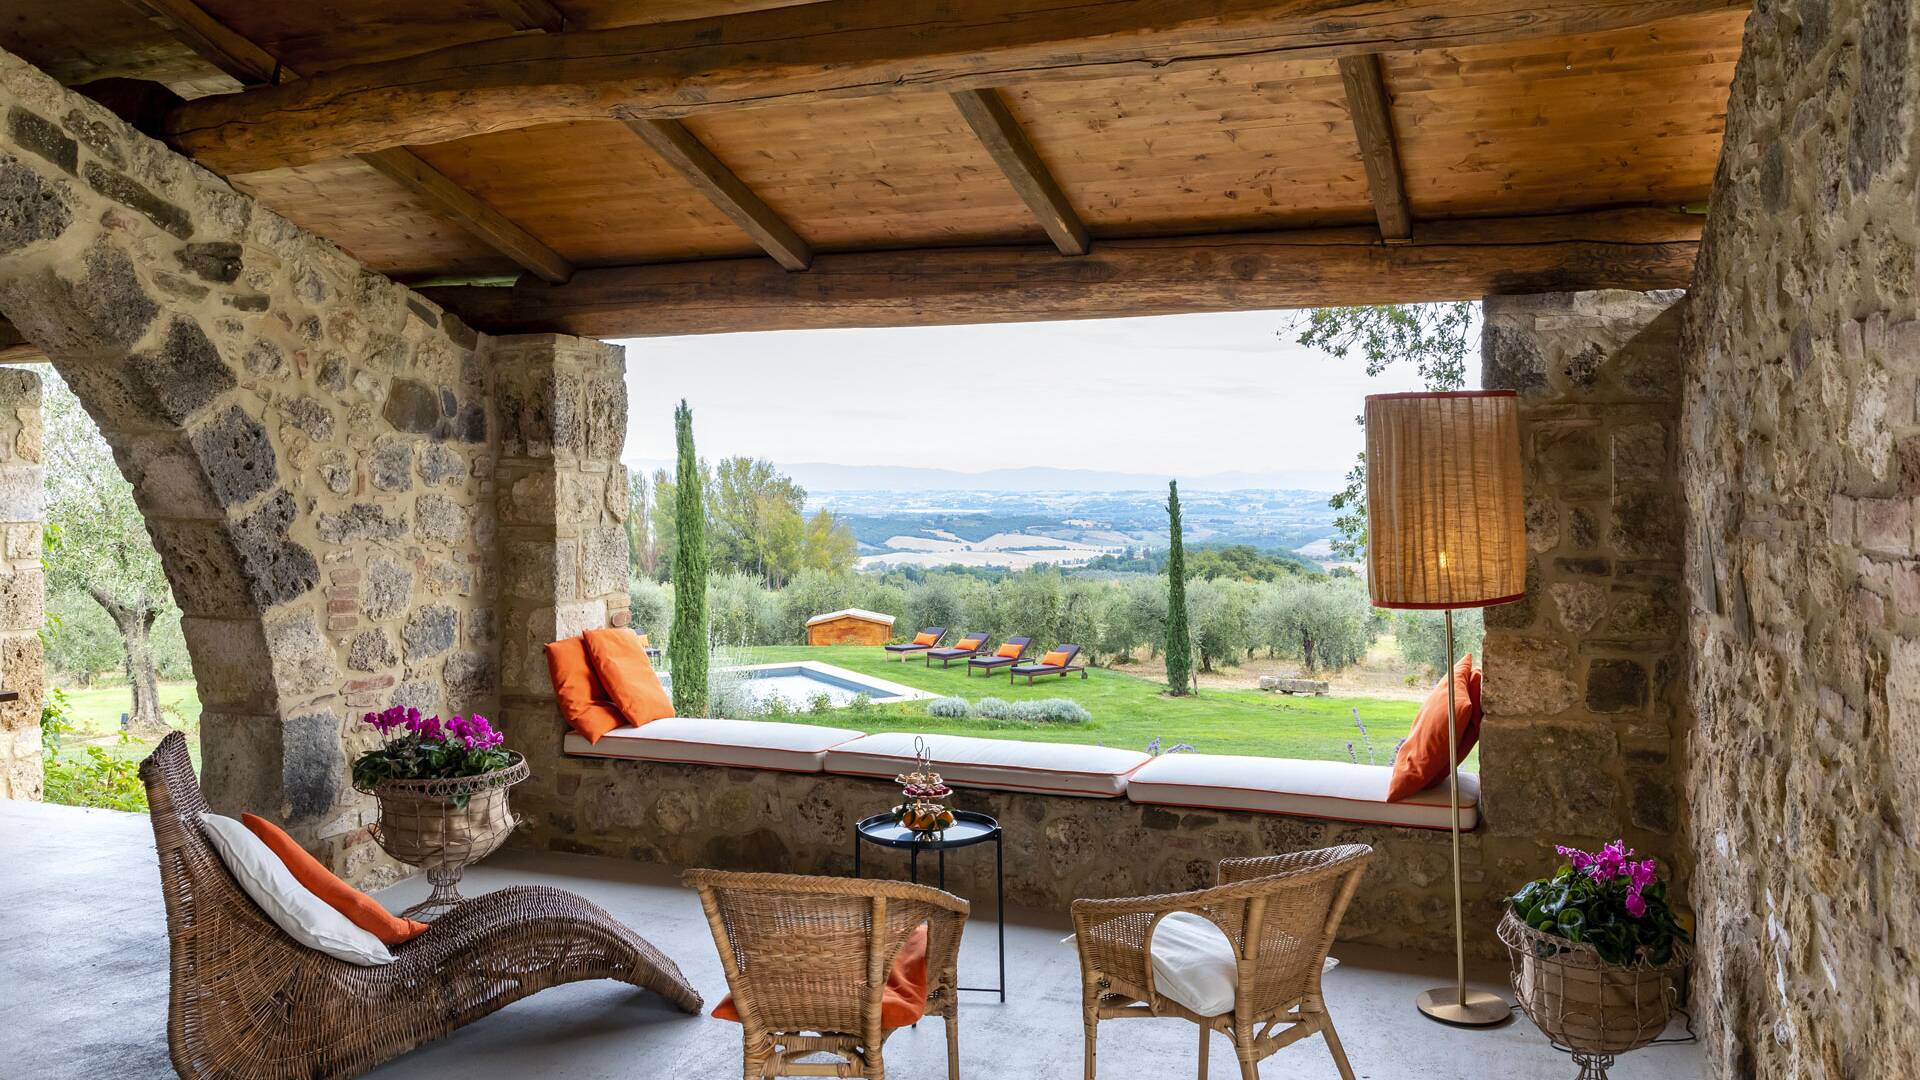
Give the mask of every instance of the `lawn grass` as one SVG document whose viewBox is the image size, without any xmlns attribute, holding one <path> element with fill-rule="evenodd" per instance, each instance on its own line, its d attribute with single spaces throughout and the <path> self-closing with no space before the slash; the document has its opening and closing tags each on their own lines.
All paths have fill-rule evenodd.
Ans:
<svg viewBox="0 0 1920 1080">
<path fill-rule="evenodd" d="M 1370 760 L 1352 711 L 1357 708 L 1372 740 L 1374 763 L 1388 764 L 1395 744 L 1409 733 L 1419 702 L 1362 697 L 1296 697 L 1254 690 L 1208 690 L 1187 698 L 1166 697 L 1163 684 L 1105 669 L 1090 669 L 1087 678 L 1043 679 L 1030 688 L 1023 681 L 1011 687 L 1007 678 L 968 677 L 961 663 L 945 669 L 915 659 L 903 664 L 873 646 L 793 646 L 752 648 L 741 658 L 756 662 L 816 660 L 931 692 L 976 701 L 989 695 L 1012 701 L 1059 697 L 1076 700 L 1094 716 L 1090 724 L 1068 727 L 1034 726 L 969 719 L 944 719 L 928 716 L 925 701 L 876 705 L 868 710 L 849 709 L 797 714 L 783 719 L 876 732 L 902 729 L 931 733 L 971 734 L 1022 740 L 1086 744 L 1142 750 L 1157 736 L 1165 746 L 1186 742 L 1200 752 L 1347 761 L 1349 740 L 1360 763 Z"/>
<path fill-rule="evenodd" d="M 61 755 L 63 759 L 83 755 L 85 745 L 98 746 L 117 757 L 143 759 L 157 743 L 157 739 L 135 739 L 125 743 L 119 742 L 120 716 L 132 709 L 131 691 L 126 685 L 89 688 L 66 688 L 67 714 L 75 729 L 66 736 Z M 158 686 L 164 721 L 171 727 L 187 733 L 189 746 L 197 764 L 199 744 L 196 736 L 201 709 L 195 684 L 191 682 L 163 682 Z"/>
</svg>

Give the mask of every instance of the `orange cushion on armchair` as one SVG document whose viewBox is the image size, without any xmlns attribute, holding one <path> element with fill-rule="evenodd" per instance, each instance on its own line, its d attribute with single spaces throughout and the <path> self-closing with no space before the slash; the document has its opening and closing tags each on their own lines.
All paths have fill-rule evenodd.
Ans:
<svg viewBox="0 0 1920 1080">
<path fill-rule="evenodd" d="M 1388 802 L 1402 801 L 1438 783 L 1449 775 L 1447 678 L 1443 677 L 1421 706 L 1413 726 L 1395 761 L 1387 795 Z M 1468 653 L 1455 664 L 1454 675 L 1455 719 L 1458 752 L 1452 766 L 1464 761 L 1477 741 L 1480 715 L 1477 673 L 1472 668 L 1472 654 Z"/>
<path fill-rule="evenodd" d="M 652 667 L 644 646 L 637 635 L 627 629 L 601 628 L 584 631 L 582 636 L 593 672 L 605 687 L 609 698 L 628 724 L 638 726 L 675 715 L 673 705 Z"/>
<path fill-rule="evenodd" d="M 387 946 L 397 945 L 428 931 L 426 924 L 392 915 L 375 900 L 341 880 L 276 825 L 254 814 L 241 814 L 241 822 L 277 856 L 300 884 L 355 925 L 372 934 Z"/>
<path fill-rule="evenodd" d="M 927 1010 L 930 985 L 928 974 L 928 926 L 923 924 L 915 929 L 903 943 L 888 971 L 881 1006 L 882 1028 L 891 1029 L 911 1026 L 923 1018 Z M 710 1013 L 715 1018 L 738 1022 L 739 1016 L 730 993 Z"/>
</svg>

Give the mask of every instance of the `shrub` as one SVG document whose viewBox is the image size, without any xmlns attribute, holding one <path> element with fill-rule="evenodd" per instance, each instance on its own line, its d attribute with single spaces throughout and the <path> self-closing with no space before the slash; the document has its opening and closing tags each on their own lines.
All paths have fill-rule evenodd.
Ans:
<svg viewBox="0 0 1920 1080">
<path fill-rule="evenodd" d="M 971 704 L 964 698 L 950 696 L 937 699 L 928 704 L 927 711 L 930 716 L 948 719 L 964 719 L 971 715 Z"/>
<path fill-rule="evenodd" d="M 1062 697 L 1016 702 L 1012 707 L 1012 718 L 1026 723 L 1065 725 L 1084 725 L 1092 720 L 1091 713 L 1077 702 Z"/>
<path fill-rule="evenodd" d="M 985 719 L 1000 720 L 1012 719 L 1013 704 L 1001 699 L 989 696 L 983 698 L 973 705 L 973 715 Z"/>
</svg>

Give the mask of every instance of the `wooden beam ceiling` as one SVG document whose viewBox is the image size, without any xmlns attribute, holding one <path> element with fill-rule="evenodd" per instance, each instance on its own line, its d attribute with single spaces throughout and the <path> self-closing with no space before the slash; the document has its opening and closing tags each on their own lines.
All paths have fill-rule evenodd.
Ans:
<svg viewBox="0 0 1920 1080">
<path fill-rule="evenodd" d="M 1475 299 L 1487 294 L 1616 288 L 1640 290 L 1683 287 L 1689 283 L 1700 231 L 1699 217 L 1659 210 L 1630 210 L 1531 218 L 1434 222 L 1407 244 L 1383 245 L 1370 227 L 1140 240 L 1104 240 L 1083 258 L 1063 259 L 1050 247 L 966 248 L 819 255 L 807 274 L 787 274 L 756 258 L 583 270 L 565 286 L 546 286 L 524 281 L 513 288 L 430 288 L 422 291 L 483 331 L 560 332 L 603 338 L 814 328 L 881 327 L 1117 317 L 1214 311 Z"/>
<path fill-rule="evenodd" d="M 1338 62 L 1382 238 L 1389 242 L 1403 242 L 1412 236 L 1412 221 L 1380 58 L 1376 53 L 1341 57 Z"/>
<path fill-rule="evenodd" d="M 1747 0 L 1546 0 L 1524 9 L 1496 0 L 1048 0 L 827 0 L 818 4 L 684 22 L 548 35 L 521 35 L 455 46 L 419 56 L 335 70 L 307 80 L 185 103 L 169 117 L 167 132 L 177 147 L 224 174 L 254 171 L 554 122 L 622 117 L 671 118 L 709 110 L 894 93 L 905 87 L 952 91 L 1210 64 L 1229 56 L 1324 57 L 1513 40 L 1634 26 L 1683 15 L 1751 6 Z"/>
<path fill-rule="evenodd" d="M 565 16 L 545 0 L 488 0 L 490 4 L 504 21 L 518 31 L 539 31 L 549 33 L 561 33 L 565 27 Z"/>
<path fill-rule="evenodd" d="M 1089 232 L 998 93 L 991 88 L 955 92 L 951 98 L 1011 184 L 1039 220 L 1044 230 L 1063 255 L 1085 255 L 1090 247 Z"/>
<path fill-rule="evenodd" d="M 810 246 L 678 120 L 627 119 L 627 126 L 778 262 L 786 271 L 806 270 L 814 257 Z"/>
<path fill-rule="evenodd" d="M 43 362 L 46 358 L 40 348 L 27 341 L 9 321 L 0 317 L 0 362 L 13 364 Z"/>
<path fill-rule="evenodd" d="M 441 213 L 529 271 L 550 282 L 565 282 L 574 271 L 570 263 L 535 237 L 463 189 L 407 149 L 396 147 L 356 155 L 365 163 L 414 192 Z M 298 75 L 262 48 L 221 24 L 190 0 L 132 0 L 145 9 L 168 20 L 184 42 L 245 87 L 297 81 Z"/>
</svg>

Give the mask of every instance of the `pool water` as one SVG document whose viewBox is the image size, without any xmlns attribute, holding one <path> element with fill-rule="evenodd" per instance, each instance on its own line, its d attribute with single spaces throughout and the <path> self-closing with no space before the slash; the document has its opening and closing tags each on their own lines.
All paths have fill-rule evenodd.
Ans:
<svg viewBox="0 0 1920 1080">
<path fill-rule="evenodd" d="M 743 669 L 746 691 L 757 703 L 768 704 L 781 698 L 790 709 L 807 709 L 824 693 L 833 707 L 842 707 L 852 703 L 862 693 L 875 702 L 902 700 L 908 697 L 889 684 L 868 680 L 853 672 L 821 664 L 807 665 L 779 665 Z"/>
</svg>

